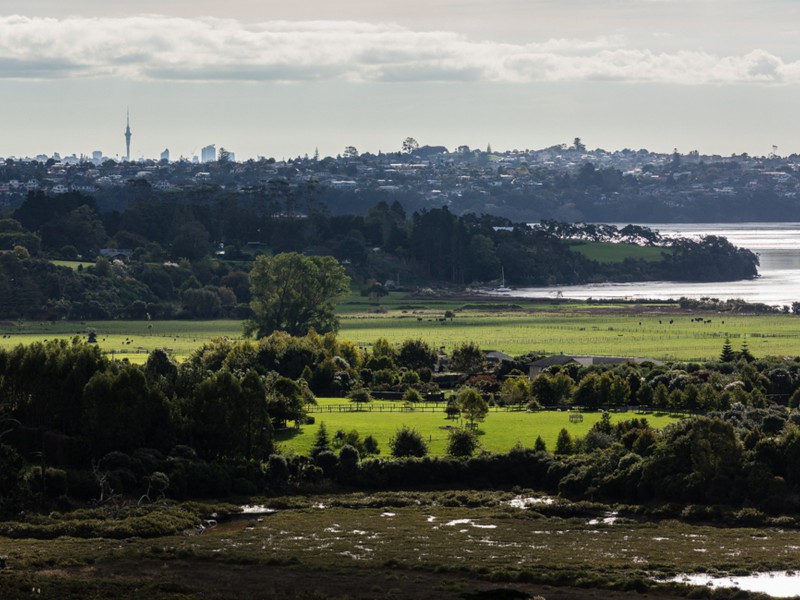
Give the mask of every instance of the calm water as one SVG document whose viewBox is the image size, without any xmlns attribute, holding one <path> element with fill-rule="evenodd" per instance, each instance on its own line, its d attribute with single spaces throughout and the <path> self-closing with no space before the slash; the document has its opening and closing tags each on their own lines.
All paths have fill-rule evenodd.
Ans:
<svg viewBox="0 0 800 600">
<path fill-rule="evenodd" d="M 560 293 L 566 298 L 585 299 L 667 299 L 712 297 L 721 299 L 740 298 L 747 301 L 783 306 L 800 300 L 800 223 L 683 224 L 655 224 L 646 223 L 641 224 L 659 231 L 664 235 L 679 235 L 687 237 L 706 235 L 716 235 L 728 238 L 734 245 L 749 249 L 760 255 L 759 279 L 730 282 L 698 283 L 672 282 L 666 281 L 654 282 L 542 287 L 514 289 L 513 296 L 554 298 Z"/>
<path fill-rule="evenodd" d="M 699 585 L 717 588 L 721 587 L 738 589 L 753 592 L 760 592 L 778 598 L 785 598 L 796 597 L 800 591 L 800 575 L 794 572 L 773 572 L 769 573 L 762 573 L 746 576 L 712 577 L 706 574 L 680 575 L 669 580 L 694 585 Z"/>
</svg>

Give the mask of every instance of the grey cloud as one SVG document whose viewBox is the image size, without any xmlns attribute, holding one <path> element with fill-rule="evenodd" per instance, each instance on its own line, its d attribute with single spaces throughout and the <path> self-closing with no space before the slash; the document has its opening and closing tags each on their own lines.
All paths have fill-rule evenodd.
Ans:
<svg viewBox="0 0 800 600">
<path fill-rule="evenodd" d="M 477 41 L 451 31 L 416 31 L 398 26 L 342 21 L 275 22 L 245 23 L 230 19 L 189 19 L 147 15 L 128 18 L 80 18 L 50 19 L 0 16 L 0 78 L 41 79 L 110 76 L 135 80 L 283 82 L 334 79 L 358 82 L 381 81 L 439 81 L 528 82 L 609 80 L 682 84 L 757 83 L 800 83 L 800 62 L 788 62 L 759 48 L 741 56 L 720 56 L 698 51 L 653 52 L 647 49 L 627 47 L 624 39 L 615 35 L 581 40 L 559 38 L 524 44 Z"/>
</svg>

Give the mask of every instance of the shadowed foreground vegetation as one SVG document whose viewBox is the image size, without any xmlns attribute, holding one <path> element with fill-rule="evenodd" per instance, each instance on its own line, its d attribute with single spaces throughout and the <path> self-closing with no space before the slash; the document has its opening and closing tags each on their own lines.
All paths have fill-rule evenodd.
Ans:
<svg viewBox="0 0 800 600">
<path fill-rule="evenodd" d="M 563 598 L 620 600 L 630 598 L 754 598 L 758 595 L 656 583 L 655 579 L 686 572 L 743 573 L 756 569 L 792 569 L 800 532 L 782 521 L 781 527 L 711 526 L 681 521 L 670 506 L 659 507 L 663 516 L 643 523 L 637 508 L 584 502 L 575 504 L 542 496 L 527 489 L 508 491 L 442 491 L 276 497 L 257 500 L 261 514 L 241 515 L 237 506 L 229 504 L 158 505 L 139 510 L 108 506 L 94 511 L 96 519 L 84 519 L 83 536 L 62 535 L 53 540 L 49 526 L 74 520 L 70 515 L 40 518 L 38 523 L 6 523 L 6 531 L 25 528 L 12 539 L 0 536 L 4 567 L 0 572 L 0 597 L 29 598 L 33 587 L 36 597 L 51 599 L 137 597 L 164 599 L 196 597 L 221 598 L 527 598 L 539 594 L 549 600 Z M 161 529 L 143 532 L 131 524 L 145 514 Z"/>
</svg>

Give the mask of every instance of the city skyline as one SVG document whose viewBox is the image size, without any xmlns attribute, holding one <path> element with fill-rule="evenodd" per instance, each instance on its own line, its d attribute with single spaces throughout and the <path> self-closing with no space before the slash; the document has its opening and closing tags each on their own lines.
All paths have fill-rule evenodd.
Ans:
<svg viewBox="0 0 800 600">
<path fill-rule="evenodd" d="M 362 152 L 397 151 L 407 135 L 423 144 L 504 149 L 543 148 L 581 137 L 590 149 L 646 148 L 655 151 L 769 154 L 775 145 L 783 156 L 800 151 L 793 124 L 800 93 L 800 33 L 800 7 L 789 0 L 744 1 L 696 0 L 572 0 L 502 0 L 491 4 L 474 0 L 411 1 L 390 7 L 354 0 L 333 7 L 316 0 L 297 6 L 254 7 L 237 0 L 222 5 L 206 1 L 161 3 L 145 0 L 132 9 L 96 0 L 22 2 L 7 0 L 0 12 L 0 67 L 5 109 L 0 116 L 0 156 L 89 154 L 99 148 L 111 158 L 123 158 L 127 151 L 119 132 L 120 114 L 129 105 L 135 118 L 130 158 L 156 158 L 168 146 L 173 156 L 191 158 L 210 143 L 235 151 L 240 160 L 261 156 L 287 158 L 306 154 L 337 155 L 350 145 Z"/>
</svg>

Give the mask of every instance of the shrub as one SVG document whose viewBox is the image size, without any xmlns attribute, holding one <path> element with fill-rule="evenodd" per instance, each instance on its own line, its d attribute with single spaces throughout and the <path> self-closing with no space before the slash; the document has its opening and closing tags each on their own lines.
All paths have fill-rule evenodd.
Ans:
<svg viewBox="0 0 800 600">
<path fill-rule="evenodd" d="M 276 486 L 281 486 L 288 482 L 289 478 L 289 470 L 287 462 L 283 456 L 273 454 L 269 456 L 267 472 L 268 479 L 270 483 Z"/>
<path fill-rule="evenodd" d="M 380 453 L 379 445 L 377 441 L 373 435 L 369 435 L 363 440 L 363 445 L 364 453 L 370 455 L 376 455 Z"/>
<path fill-rule="evenodd" d="M 421 435 L 418 431 L 407 426 L 403 426 L 394 434 L 389 443 L 392 455 L 396 457 L 420 457 L 425 456 L 428 452 L 428 447 Z"/>
<path fill-rule="evenodd" d="M 403 393 L 402 400 L 405 402 L 418 403 L 423 401 L 422 395 L 414 388 L 409 388 Z"/>
<path fill-rule="evenodd" d="M 321 468 L 326 476 L 331 477 L 338 464 L 338 458 L 335 453 L 329 450 L 325 451 L 321 452 L 315 456 L 315 462 L 317 466 Z"/>
<path fill-rule="evenodd" d="M 450 432 L 447 449 L 447 454 L 454 457 L 468 457 L 472 456 L 479 446 L 478 438 L 473 431 L 462 429 L 455 429 Z"/>
</svg>

